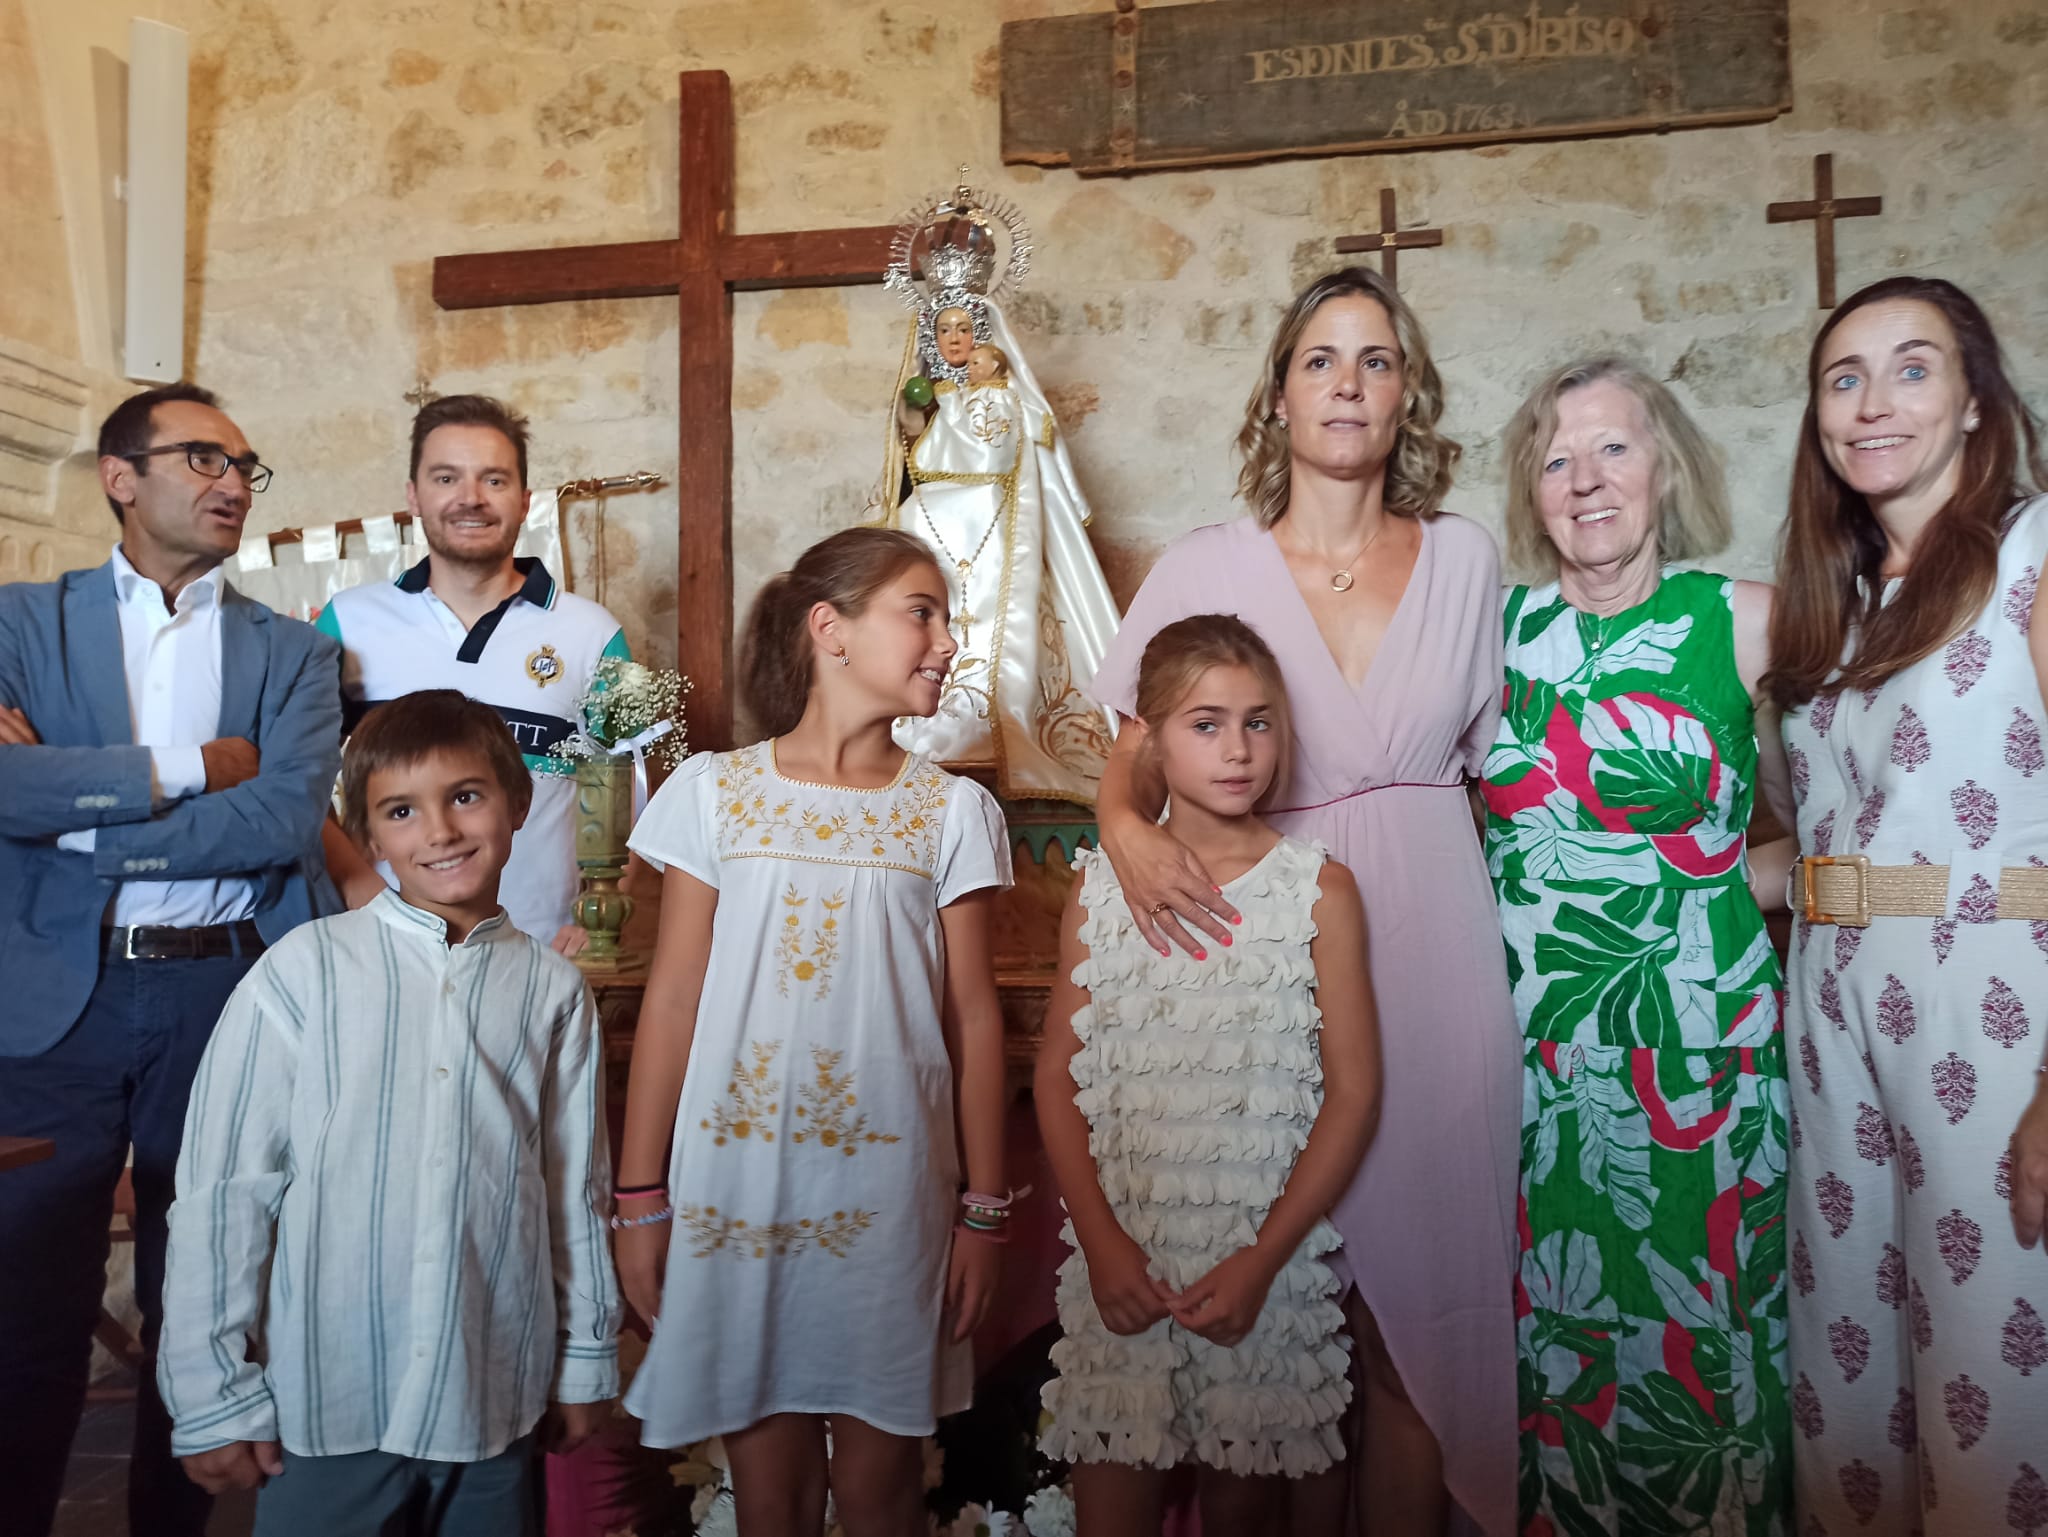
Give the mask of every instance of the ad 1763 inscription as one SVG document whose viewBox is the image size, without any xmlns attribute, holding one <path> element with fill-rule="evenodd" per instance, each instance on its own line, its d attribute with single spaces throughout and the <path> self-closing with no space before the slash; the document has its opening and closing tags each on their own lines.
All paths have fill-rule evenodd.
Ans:
<svg viewBox="0 0 2048 1537">
<path fill-rule="evenodd" d="M 1085 174 L 1314 154 L 1579 135 L 1762 120 L 1790 108 L 1786 0 L 1532 0 L 1521 8 L 1476 0 L 1215 0 L 1006 23 L 1001 36 L 1003 156 L 1008 163 L 1070 164 Z"/>
</svg>

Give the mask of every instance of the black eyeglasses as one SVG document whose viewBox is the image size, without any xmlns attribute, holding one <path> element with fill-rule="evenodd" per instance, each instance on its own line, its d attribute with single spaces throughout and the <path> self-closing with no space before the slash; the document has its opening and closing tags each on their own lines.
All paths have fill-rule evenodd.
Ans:
<svg viewBox="0 0 2048 1537">
<path fill-rule="evenodd" d="M 222 479 L 230 467 L 239 470 L 250 491 L 259 494 L 266 489 L 273 475 L 272 468 L 262 464 L 254 453 L 239 457 L 230 456 L 219 444 L 203 442 L 178 442 L 119 456 L 132 461 L 175 452 L 185 452 L 190 466 L 195 472 L 213 479 Z"/>
</svg>

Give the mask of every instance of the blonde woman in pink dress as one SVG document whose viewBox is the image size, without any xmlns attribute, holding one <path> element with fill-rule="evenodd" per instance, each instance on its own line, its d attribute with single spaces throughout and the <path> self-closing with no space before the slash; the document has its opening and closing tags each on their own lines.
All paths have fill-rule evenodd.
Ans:
<svg viewBox="0 0 2048 1537">
<path fill-rule="evenodd" d="M 1334 1265 L 1355 1287 L 1347 1304 L 1363 1388 L 1362 1444 L 1353 1442 L 1355 1507 L 1375 1532 L 1435 1534 L 1460 1510 L 1471 1528 L 1502 1537 L 1515 1529 L 1515 1348 L 1512 1310 L 1521 1054 L 1494 905 L 1464 786 L 1479 770 L 1498 719 L 1502 664 L 1498 554 L 1484 529 L 1438 510 L 1459 450 L 1436 432 L 1443 392 L 1417 319 L 1379 275 L 1356 267 L 1324 276 L 1298 296 L 1281 322 L 1239 439 L 1249 519 L 1195 530 L 1162 552 L 1136 597 L 1091 689 L 1100 703 L 1133 717 L 1139 657 L 1157 630 L 1192 613 L 1233 612 L 1257 630 L 1278 657 L 1295 713 L 1289 765 L 1263 815 L 1286 836 L 1319 843 L 1356 872 L 1365 905 L 1384 1064 L 1384 1119 L 1359 1175 L 1330 1215 L 1345 1243 Z M 1158 825 L 1164 782 L 1127 732 L 1111 757 L 1097 804 L 1104 849 L 1146 940 L 1200 954 L 1231 939 L 1237 915 L 1196 858 Z"/>
</svg>

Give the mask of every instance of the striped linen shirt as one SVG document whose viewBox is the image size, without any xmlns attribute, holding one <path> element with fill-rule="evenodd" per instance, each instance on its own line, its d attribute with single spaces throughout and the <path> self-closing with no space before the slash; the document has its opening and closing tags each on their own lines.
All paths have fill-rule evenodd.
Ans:
<svg viewBox="0 0 2048 1537">
<path fill-rule="evenodd" d="M 598 1402 L 616 1395 L 618 1304 L 605 1218 L 610 1170 L 601 1092 L 602 1051 L 595 1006 L 577 968 L 496 916 L 450 946 L 444 922 L 385 891 L 363 909 L 303 925 L 266 952 L 236 990 L 212 1036 L 191 1093 L 170 1227 L 158 1376 L 181 1456 L 240 1440 L 277 1440 L 300 1456 L 374 1451 L 448 1462 L 485 1460 L 533 1428 L 548 1402 Z"/>
</svg>

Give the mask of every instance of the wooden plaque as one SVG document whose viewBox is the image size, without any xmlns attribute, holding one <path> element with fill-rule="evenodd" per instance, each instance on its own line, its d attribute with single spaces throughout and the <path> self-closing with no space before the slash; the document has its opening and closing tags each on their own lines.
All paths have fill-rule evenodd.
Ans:
<svg viewBox="0 0 2048 1537">
<path fill-rule="evenodd" d="M 1518 9 L 1478 0 L 1216 0 L 1005 23 L 1001 37 L 1002 152 L 1005 162 L 1072 166 L 1083 174 L 1309 155 L 1569 136 L 1763 120 L 1789 109 L 1788 0 L 1536 0 Z"/>
</svg>

